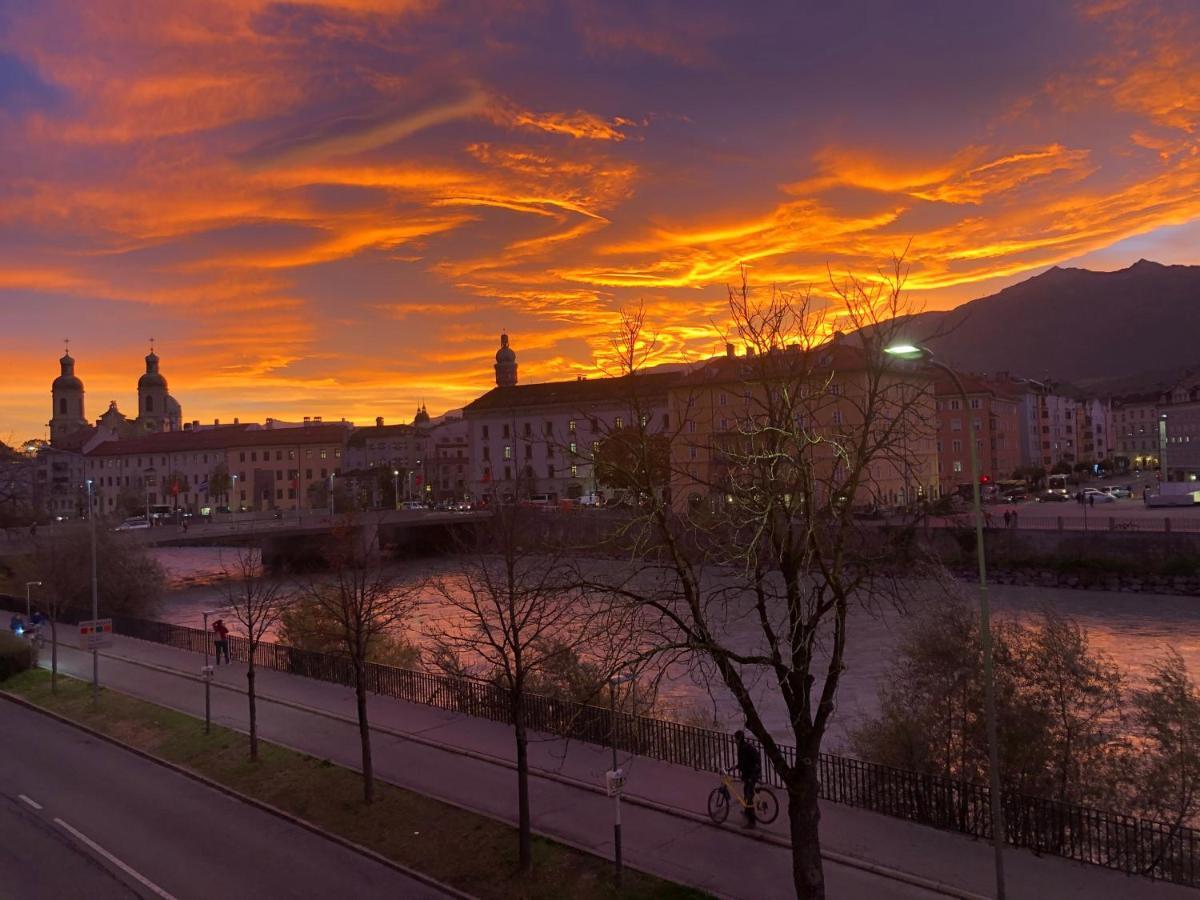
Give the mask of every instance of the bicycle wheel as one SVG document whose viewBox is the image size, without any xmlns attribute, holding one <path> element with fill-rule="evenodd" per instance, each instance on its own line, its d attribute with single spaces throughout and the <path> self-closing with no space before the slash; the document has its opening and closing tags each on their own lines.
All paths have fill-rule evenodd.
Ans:
<svg viewBox="0 0 1200 900">
<path fill-rule="evenodd" d="M 722 786 L 713 789 L 708 798 L 708 814 L 715 824 L 722 824 L 728 817 L 730 805 L 730 797 L 727 790 Z"/>
<path fill-rule="evenodd" d="M 763 824 L 769 824 L 775 821 L 779 812 L 779 805 L 776 796 L 770 789 L 763 787 L 758 787 L 755 792 L 754 799 L 754 811 L 756 820 Z"/>
</svg>

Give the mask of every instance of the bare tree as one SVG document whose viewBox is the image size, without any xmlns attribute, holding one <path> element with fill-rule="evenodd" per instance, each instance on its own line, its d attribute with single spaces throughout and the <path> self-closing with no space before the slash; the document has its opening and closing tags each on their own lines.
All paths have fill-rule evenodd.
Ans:
<svg viewBox="0 0 1200 900">
<path fill-rule="evenodd" d="M 672 393 L 673 438 L 668 482 L 656 475 L 655 446 L 643 428 L 639 462 L 625 476 L 639 481 L 639 502 L 622 529 L 641 570 L 608 588 L 639 608 L 661 650 L 699 656 L 716 672 L 787 791 L 794 883 L 798 897 L 825 897 L 819 832 L 818 765 L 822 742 L 835 709 L 848 638 L 847 614 L 851 604 L 901 603 L 897 574 L 913 572 L 912 529 L 899 524 L 885 529 L 857 517 L 856 513 L 905 504 L 931 489 L 936 480 L 931 379 L 914 365 L 894 360 L 882 350 L 899 337 L 908 311 L 903 299 L 904 266 L 898 259 L 893 270 L 867 282 L 851 276 L 830 283 L 826 301 L 810 293 L 754 290 L 744 281 L 729 291 L 731 330 L 727 355 L 695 365 Z M 627 316 L 619 345 L 630 373 L 646 355 L 647 338 L 641 315 Z M 760 689 L 764 686 L 785 706 L 794 757 L 764 721 Z M 731 638 L 730 620 L 754 623 L 753 635 Z"/>
<path fill-rule="evenodd" d="M 438 629 L 429 633 L 444 667 L 456 673 L 475 671 L 506 688 L 515 742 L 517 770 L 519 868 L 526 872 L 532 867 L 532 841 L 529 781 L 527 706 L 532 682 L 584 654 L 591 660 L 592 693 L 600 692 L 620 655 L 617 644 L 601 637 L 623 632 L 606 626 L 594 611 L 586 595 L 574 586 L 579 582 L 573 566 L 542 539 L 539 511 L 514 504 L 496 503 L 490 521 L 481 527 L 474 546 L 462 547 L 458 572 L 433 582 L 443 604 L 452 611 L 452 617 L 438 621 Z"/>
<path fill-rule="evenodd" d="M 252 548 L 238 548 L 232 562 L 223 564 L 224 580 L 222 584 L 225 601 L 233 617 L 241 626 L 247 641 L 247 683 L 250 760 L 258 760 L 258 742 L 256 696 L 256 653 L 261 642 L 277 624 L 292 598 L 279 581 L 268 576 L 262 566 L 261 555 Z"/>
<path fill-rule="evenodd" d="M 420 585 L 401 585 L 384 569 L 376 520 L 351 515 L 340 519 L 331 536 L 324 555 L 330 571 L 309 579 L 302 588 L 305 599 L 319 611 L 314 620 L 329 631 L 325 638 L 334 641 L 353 669 L 357 715 L 361 745 L 364 801 L 371 804 L 374 798 L 374 777 L 367 703 L 367 670 L 372 649 L 409 618 L 419 598 Z"/>
</svg>

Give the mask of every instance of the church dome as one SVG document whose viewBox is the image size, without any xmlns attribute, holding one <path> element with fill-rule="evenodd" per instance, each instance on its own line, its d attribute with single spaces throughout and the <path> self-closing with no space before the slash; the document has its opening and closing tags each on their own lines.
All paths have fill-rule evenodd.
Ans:
<svg viewBox="0 0 1200 900">
<path fill-rule="evenodd" d="M 56 392 L 65 391 L 83 392 L 84 388 L 82 381 L 74 374 L 74 360 L 69 354 L 65 354 L 60 360 L 61 374 L 52 382 L 52 390 Z"/>
<path fill-rule="evenodd" d="M 501 334 L 501 346 L 495 356 L 496 362 L 502 364 L 515 362 L 516 355 L 509 345 L 509 338 L 507 334 Z"/>
<path fill-rule="evenodd" d="M 145 357 L 146 367 L 146 373 L 139 378 L 138 385 L 139 391 L 159 389 L 167 390 L 167 382 L 164 376 L 158 372 L 159 358 L 153 350 Z"/>
</svg>

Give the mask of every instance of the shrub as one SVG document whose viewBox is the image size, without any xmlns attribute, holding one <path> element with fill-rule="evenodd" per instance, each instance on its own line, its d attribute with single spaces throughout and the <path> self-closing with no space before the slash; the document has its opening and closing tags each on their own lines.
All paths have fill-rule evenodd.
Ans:
<svg viewBox="0 0 1200 900">
<path fill-rule="evenodd" d="M 31 668 L 34 663 L 34 652 L 28 642 L 7 631 L 0 633 L 0 682 Z"/>
</svg>

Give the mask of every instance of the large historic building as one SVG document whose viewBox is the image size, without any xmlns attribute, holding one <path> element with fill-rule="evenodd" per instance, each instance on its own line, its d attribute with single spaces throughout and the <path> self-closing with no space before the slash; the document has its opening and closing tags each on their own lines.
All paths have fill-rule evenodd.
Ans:
<svg viewBox="0 0 1200 900">
<path fill-rule="evenodd" d="M 463 409 L 465 428 L 461 443 L 470 457 L 469 471 L 459 483 L 458 443 L 453 439 L 442 444 L 437 478 L 439 487 L 453 487 L 480 498 L 496 496 L 502 500 L 538 496 L 550 502 L 604 492 L 606 486 L 597 482 L 592 456 L 604 438 L 641 420 L 654 433 L 669 429 L 668 390 L 682 375 L 677 372 L 654 372 L 617 378 L 600 378 L 518 385 L 516 355 L 505 333 L 495 357 L 496 386 Z"/>
<path fill-rule="evenodd" d="M 180 430 L 182 422 L 181 406 L 169 392 L 167 380 L 160 370 L 160 360 L 153 348 L 145 358 L 146 369 L 137 382 L 138 414 L 133 420 L 121 413 L 115 400 L 110 401 L 108 408 L 93 427 L 88 421 L 85 410 L 85 387 L 75 371 L 75 360 L 68 352 L 59 360 L 61 372 L 52 384 L 52 414 L 49 425 L 51 448 L 66 448 L 70 445 L 83 445 L 95 436 L 107 440 L 126 439 L 142 435 Z"/>
</svg>

